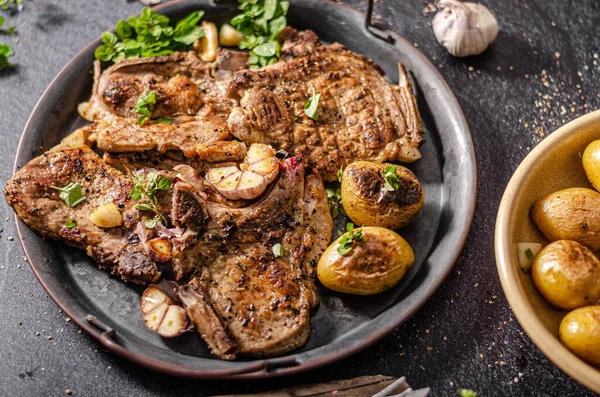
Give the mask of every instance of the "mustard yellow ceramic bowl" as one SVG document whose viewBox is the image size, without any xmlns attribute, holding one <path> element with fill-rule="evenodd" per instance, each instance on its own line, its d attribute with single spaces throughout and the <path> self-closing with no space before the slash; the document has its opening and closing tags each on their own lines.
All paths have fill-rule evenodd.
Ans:
<svg viewBox="0 0 600 397">
<path fill-rule="evenodd" d="M 580 157 L 587 145 L 600 137 L 600 110 L 570 122 L 549 136 L 534 149 L 522 162 L 512 177 L 504 193 L 498 213 L 495 232 L 495 250 L 497 267 L 504 292 L 516 318 L 532 340 L 546 356 L 565 372 L 572 377 L 594 391 L 600 393 L 600 368 L 588 364 L 569 351 L 560 341 L 558 337 L 559 326 L 562 319 L 568 312 L 553 309 L 535 288 L 530 272 L 524 273 L 519 266 L 517 252 L 517 242 L 537 242 L 546 246 L 549 242 L 536 227 L 529 215 L 530 209 L 536 200 L 549 193 L 569 187 L 580 187 L 593 188 L 586 177 Z"/>
</svg>

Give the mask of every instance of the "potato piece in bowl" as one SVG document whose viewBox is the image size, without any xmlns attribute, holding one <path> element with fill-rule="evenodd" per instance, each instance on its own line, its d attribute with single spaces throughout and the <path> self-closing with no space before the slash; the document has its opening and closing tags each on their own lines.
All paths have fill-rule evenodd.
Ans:
<svg viewBox="0 0 600 397">
<path fill-rule="evenodd" d="M 572 311 L 565 316 L 560 324 L 559 333 L 559 338 L 572 352 L 585 361 L 594 365 L 600 366 L 600 306 L 596 305 L 580 308 Z"/>
<path fill-rule="evenodd" d="M 414 262 L 414 253 L 410 245 L 400 236 L 391 230 L 379 227 L 363 227 L 348 232 L 340 237 L 326 249 L 319 261 L 317 267 L 317 274 L 321 283 L 328 288 L 340 292 L 361 295 L 368 295 L 380 293 L 392 287 L 398 283 Z M 347 243 L 350 233 L 361 238 L 355 238 L 348 244 L 343 243 L 345 237 Z"/>
<path fill-rule="evenodd" d="M 572 240 L 584 245 L 594 251 L 600 250 L 600 193 L 586 188 L 568 188 L 547 195 L 538 200 L 531 209 L 531 217 L 542 232 L 550 241 L 565 240 Z"/>
<path fill-rule="evenodd" d="M 573 309 L 597 303 L 600 299 L 600 261 L 588 248 L 574 241 L 560 240 L 547 245 L 535 258 L 532 268 L 534 284 L 548 302 L 555 307 L 563 309 Z"/>
<path fill-rule="evenodd" d="M 593 185 L 595 189 L 600 191 L 600 140 L 595 140 L 588 145 L 584 151 L 582 157 L 582 164 L 589 181 Z"/>
<path fill-rule="evenodd" d="M 396 165 L 377 163 L 366 161 L 357 161 L 347 166 L 343 173 L 341 189 L 342 201 L 345 210 L 348 215 L 356 224 L 370 226 L 378 226 L 393 229 L 397 229 L 407 225 L 414 219 L 424 204 L 424 194 L 421 184 L 412 172 L 404 167 Z M 394 178 L 390 185 L 389 174 Z"/>
</svg>

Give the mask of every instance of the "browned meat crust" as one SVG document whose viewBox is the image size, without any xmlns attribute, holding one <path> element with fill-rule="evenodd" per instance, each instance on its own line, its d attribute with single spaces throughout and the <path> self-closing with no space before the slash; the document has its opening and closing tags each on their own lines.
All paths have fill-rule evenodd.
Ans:
<svg viewBox="0 0 600 397">
<path fill-rule="evenodd" d="M 309 332 L 308 312 L 318 301 L 313 281 L 314 272 L 310 263 L 324 248 L 331 238 L 332 222 L 321 180 L 316 176 L 310 176 L 305 182 L 302 158 L 294 157 L 283 162 L 279 179 L 268 193 L 258 201 L 246 208 L 232 208 L 209 202 L 207 206 L 210 219 L 203 234 L 198 234 L 198 242 L 194 248 L 183 251 L 173 262 L 180 274 L 197 273 L 192 286 L 181 287 L 180 294 L 189 315 L 215 354 L 225 359 L 230 359 L 236 356 L 273 356 L 304 344 Z M 274 257 L 272 246 L 281 243 L 285 252 L 283 257 Z M 314 225 L 314 231 L 306 232 L 307 225 Z M 202 270 L 189 265 L 203 263 Z M 192 300 L 189 290 L 196 291 Z M 235 341 L 235 350 L 231 345 L 231 340 Z M 201 312 L 202 318 L 194 318 Z"/>
<path fill-rule="evenodd" d="M 413 161 L 420 157 L 418 148 L 422 141 L 423 130 L 410 83 L 403 65 L 399 66 L 400 86 L 393 86 L 384 79 L 380 68 L 366 57 L 353 53 L 340 44 L 321 46 L 314 43 L 314 36 L 304 32 L 303 36 L 294 38 L 285 52 L 291 56 L 286 62 L 281 62 L 256 70 L 242 70 L 235 74 L 230 86 L 229 95 L 233 98 L 240 98 L 240 106 L 233 109 L 229 118 L 229 128 L 234 135 L 248 144 L 257 142 L 267 143 L 296 155 L 301 154 L 307 158 L 309 167 L 316 169 L 328 180 L 334 180 L 338 169 L 355 160 L 396 161 Z M 321 95 L 318 120 L 311 120 L 303 110 L 313 88 Z"/>
<path fill-rule="evenodd" d="M 169 150 L 181 150 L 189 157 L 206 155 L 203 149 L 208 145 L 231 138 L 227 124 L 227 118 L 235 102 L 225 99 L 225 93 L 234 71 L 239 70 L 247 62 L 247 53 L 221 49 L 215 62 L 211 63 L 201 61 L 194 52 L 182 53 L 151 58 L 126 59 L 101 72 L 99 62 L 95 62 L 95 78 L 91 101 L 80 104 L 79 111 L 86 120 L 94 122 L 95 138 L 100 149 L 115 152 L 158 150 L 162 152 Z M 151 119 L 168 118 L 173 124 L 160 124 L 153 121 L 141 126 L 137 122 L 139 116 L 134 109 L 140 96 L 150 91 L 155 91 L 156 101 L 151 113 Z"/>
<path fill-rule="evenodd" d="M 125 280 L 143 283 L 157 281 L 160 276 L 157 266 L 149 259 L 140 243 L 137 235 L 131 231 L 139 219 L 135 204 L 129 193 L 134 184 L 120 172 L 106 165 L 87 145 L 78 148 L 49 152 L 31 161 L 9 180 L 4 191 L 8 204 L 13 207 L 19 218 L 31 228 L 46 237 L 64 241 L 68 244 L 84 250 L 101 265 L 108 268 Z M 123 227 L 103 229 L 93 224 L 88 218 L 90 210 L 108 202 L 112 202 L 119 207 L 123 217 Z M 72 209 L 59 196 L 59 192 L 51 186 L 63 187 L 71 182 L 81 184 L 82 192 L 87 199 Z M 77 226 L 72 229 L 64 226 L 70 218 L 77 220 Z"/>
</svg>

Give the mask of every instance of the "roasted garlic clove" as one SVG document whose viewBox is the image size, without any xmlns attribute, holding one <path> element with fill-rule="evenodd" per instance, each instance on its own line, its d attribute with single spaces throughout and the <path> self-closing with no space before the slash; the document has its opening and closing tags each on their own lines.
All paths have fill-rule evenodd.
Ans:
<svg viewBox="0 0 600 397">
<path fill-rule="evenodd" d="M 209 170 L 206 176 L 208 182 L 215 186 L 224 179 L 233 174 L 240 171 L 236 166 L 229 166 L 226 167 L 213 168 Z"/>
<path fill-rule="evenodd" d="M 219 45 L 218 40 L 218 34 L 217 29 L 215 24 L 211 22 L 203 21 L 200 27 L 203 29 L 205 36 L 197 40 L 194 44 L 194 48 L 198 54 L 201 60 L 207 62 L 212 62 L 216 59 Z"/>
<path fill-rule="evenodd" d="M 122 225 L 122 216 L 117 206 L 114 203 L 110 202 L 99 206 L 90 212 L 89 217 L 90 221 L 97 226 L 104 228 L 110 228 L 120 226 Z"/>
<path fill-rule="evenodd" d="M 171 244 L 168 238 L 163 237 L 159 237 L 148 241 L 147 244 L 147 250 L 150 257 L 153 261 L 158 263 L 171 261 L 172 257 L 172 249 Z"/>
</svg>

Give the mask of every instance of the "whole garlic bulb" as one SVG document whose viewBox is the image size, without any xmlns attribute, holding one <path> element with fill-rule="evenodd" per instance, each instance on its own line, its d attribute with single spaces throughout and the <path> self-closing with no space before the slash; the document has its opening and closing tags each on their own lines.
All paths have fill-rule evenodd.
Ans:
<svg viewBox="0 0 600 397">
<path fill-rule="evenodd" d="M 433 29 L 437 40 L 443 46 L 454 56 L 462 57 L 481 54 L 498 35 L 498 25 L 494 16 L 486 7 L 479 4 L 468 2 L 462 3 L 456 0 L 441 0 L 439 6 L 442 9 L 437 13 L 432 22 Z"/>
</svg>

